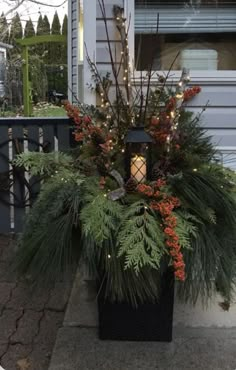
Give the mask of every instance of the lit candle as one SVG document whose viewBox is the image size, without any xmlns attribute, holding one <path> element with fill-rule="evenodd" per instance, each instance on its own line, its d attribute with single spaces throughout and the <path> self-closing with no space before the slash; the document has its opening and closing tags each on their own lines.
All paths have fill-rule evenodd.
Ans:
<svg viewBox="0 0 236 370">
<path fill-rule="evenodd" d="M 145 157 L 140 155 L 135 155 L 135 157 L 132 157 L 131 160 L 131 176 L 136 179 L 137 182 L 140 183 L 145 181 L 146 179 L 147 166 Z"/>
</svg>

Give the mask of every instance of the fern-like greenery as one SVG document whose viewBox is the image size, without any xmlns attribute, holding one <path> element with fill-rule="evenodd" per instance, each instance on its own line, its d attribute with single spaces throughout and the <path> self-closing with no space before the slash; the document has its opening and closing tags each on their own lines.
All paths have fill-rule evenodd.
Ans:
<svg viewBox="0 0 236 370">
<path fill-rule="evenodd" d="M 132 204 L 124 213 L 118 240 L 120 246 L 119 249 L 118 256 L 125 256 L 125 269 L 133 269 L 137 274 L 145 265 L 156 269 L 160 268 L 161 259 L 165 251 L 163 233 L 160 227 L 160 220 L 158 220 L 154 212 L 150 209 L 146 203 L 142 201 L 139 201 Z"/>
<path fill-rule="evenodd" d="M 54 153 L 56 152 L 49 153 L 37 152 L 28 152 L 26 153 L 21 153 L 15 158 L 13 162 L 16 166 L 21 167 L 25 167 L 29 171 L 32 176 L 38 175 L 43 176 L 48 176 L 52 175 L 56 173 L 62 169 L 67 169 L 71 171 L 72 164 L 74 159 L 69 155 L 61 152 Z"/>
<path fill-rule="evenodd" d="M 98 244 L 103 242 L 108 239 L 112 239 L 112 236 L 116 233 L 120 220 L 122 216 L 122 206 L 118 203 L 112 201 L 108 199 L 104 195 L 104 193 L 100 193 L 92 198 L 90 201 L 86 202 L 87 198 L 85 195 L 85 200 L 86 204 L 81 211 L 80 215 L 80 219 L 82 224 L 83 232 L 86 237 L 91 237 Z"/>
<path fill-rule="evenodd" d="M 175 230 L 179 238 L 178 241 L 179 245 L 183 248 L 186 248 L 191 249 L 191 241 L 192 239 L 197 237 L 198 229 L 197 225 L 202 223 L 201 222 L 197 217 L 196 217 L 185 211 L 180 211 L 173 213 L 177 220 L 177 225 L 175 228 Z"/>
</svg>

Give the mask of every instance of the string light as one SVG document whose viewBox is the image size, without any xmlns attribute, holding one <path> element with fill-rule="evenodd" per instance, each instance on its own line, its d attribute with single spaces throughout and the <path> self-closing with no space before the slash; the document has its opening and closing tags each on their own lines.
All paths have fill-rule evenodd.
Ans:
<svg viewBox="0 0 236 370">
<path fill-rule="evenodd" d="M 183 97 L 183 93 L 176 93 L 175 97 L 178 99 L 182 99 Z"/>
</svg>

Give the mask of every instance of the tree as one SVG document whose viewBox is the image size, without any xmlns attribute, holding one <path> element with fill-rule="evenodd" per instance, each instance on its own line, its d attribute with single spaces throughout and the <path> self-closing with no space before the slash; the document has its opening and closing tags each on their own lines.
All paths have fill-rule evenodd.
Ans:
<svg viewBox="0 0 236 370">
<path fill-rule="evenodd" d="M 54 34 L 61 34 L 61 26 L 57 11 L 56 11 L 53 18 L 52 27 L 51 33 Z"/>
<path fill-rule="evenodd" d="M 68 17 L 66 13 L 63 20 L 62 29 L 62 35 L 67 35 L 68 31 Z"/>
<path fill-rule="evenodd" d="M 18 13 L 17 12 L 13 18 L 12 18 L 10 30 L 10 34 L 9 38 L 11 43 L 14 44 L 16 39 L 24 37 L 23 36 L 23 30 L 20 17 Z"/>
<path fill-rule="evenodd" d="M 0 41 L 7 43 L 9 39 L 9 29 L 6 17 L 4 14 L 5 13 L 2 13 L 0 19 Z"/>
<path fill-rule="evenodd" d="M 50 25 L 47 15 L 44 15 L 42 26 L 43 26 L 43 34 L 48 35 L 50 34 Z"/>
<path fill-rule="evenodd" d="M 29 20 L 27 20 L 24 31 L 24 36 L 26 37 L 30 37 L 35 36 L 35 31 L 32 20 L 31 21 L 31 17 Z"/>
<path fill-rule="evenodd" d="M 43 26 L 44 28 L 43 18 L 41 14 L 40 14 L 37 22 L 37 26 L 36 35 L 42 35 L 43 33 Z"/>
</svg>

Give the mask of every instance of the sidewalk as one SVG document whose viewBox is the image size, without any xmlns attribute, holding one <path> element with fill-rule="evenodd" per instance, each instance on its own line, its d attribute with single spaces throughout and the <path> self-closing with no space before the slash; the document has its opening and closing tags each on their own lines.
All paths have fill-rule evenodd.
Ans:
<svg viewBox="0 0 236 370">
<path fill-rule="evenodd" d="M 154 370 L 236 370 L 236 328 L 229 329 L 217 328 L 192 328 L 174 327 L 173 343 L 147 342 L 131 342 L 109 341 L 99 341 L 97 334 L 97 313 L 93 286 L 83 281 L 77 273 L 64 321 L 63 328 L 59 329 L 50 365 L 49 370 Z"/>
<path fill-rule="evenodd" d="M 57 333 L 58 329 L 62 326 L 65 310 L 72 286 L 73 274 L 65 281 L 56 283 L 54 287 L 42 288 L 33 292 L 27 284 L 22 280 L 17 279 L 16 275 L 9 272 L 9 265 L 11 264 L 15 249 L 16 243 L 12 237 L 0 235 L 0 365 L 6 370 L 47 370 Z"/>
</svg>

